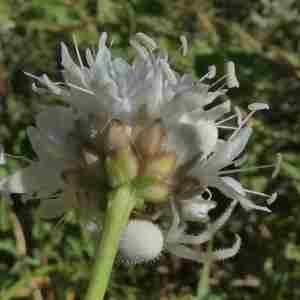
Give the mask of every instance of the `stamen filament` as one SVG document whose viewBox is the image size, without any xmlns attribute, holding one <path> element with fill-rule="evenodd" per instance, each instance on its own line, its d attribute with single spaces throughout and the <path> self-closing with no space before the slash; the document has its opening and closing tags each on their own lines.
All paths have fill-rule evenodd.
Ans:
<svg viewBox="0 0 300 300">
<path fill-rule="evenodd" d="M 235 114 L 233 115 L 232 115 L 228 117 L 217 122 L 216 125 L 218 125 L 233 119 L 239 117 Z"/>
<path fill-rule="evenodd" d="M 215 126 L 218 128 L 232 130 L 236 130 L 237 128 L 238 127 L 226 126 Z"/>
<path fill-rule="evenodd" d="M 252 171 L 260 169 L 273 168 L 274 168 L 275 165 L 273 164 L 271 164 L 269 165 L 255 166 L 242 169 L 235 169 L 222 171 L 218 172 L 219 175 L 232 174 L 236 173 Z"/>
<path fill-rule="evenodd" d="M 235 133 L 234 131 L 233 133 L 229 139 L 229 141 L 233 139 L 238 133 L 245 124 L 247 124 L 247 123 L 254 114 L 257 111 L 251 111 L 239 125 L 240 126 L 236 129 Z"/>
<path fill-rule="evenodd" d="M 185 56 L 187 55 L 188 49 L 188 42 L 186 36 L 182 35 L 181 34 L 180 39 L 182 51 L 182 55 Z"/>
<path fill-rule="evenodd" d="M 79 63 L 81 69 L 85 68 L 84 67 L 83 63 L 79 50 L 77 40 L 74 34 L 73 36 L 73 41 L 76 53 Z"/>
<path fill-rule="evenodd" d="M 245 189 L 242 189 L 247 193 L 257 195 L 268 198 L 272 196 L 261 192 L 254 191 Z"/>
<path fill-rule="evenodd" d="M 93 92 L 89 90 L 78 86 L 69 82 L 66 82 L 65 84 L 70 87 L 84 92 L 91 95 L 95 95 L 94 92 Z"/>
<path fill-rule="evenodd" d="M 226 78 L 227 75 L 224 75 L 220 77 L 220 78 L 210 85 L 210 89 L 215 86 Z"/>
</svg>

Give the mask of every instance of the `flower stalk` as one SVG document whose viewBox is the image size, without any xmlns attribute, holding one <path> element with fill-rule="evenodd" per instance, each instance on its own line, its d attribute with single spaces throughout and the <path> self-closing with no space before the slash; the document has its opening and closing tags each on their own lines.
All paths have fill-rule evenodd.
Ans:
<svg viewBox="0 0 300 300">
<path fill-rule="evenodd" d="M 136 203 L 136 197 L 133 190 L 129 184 L 124 184 L 113 191 L 109 194 L 104 226 L 100 243 L 97 251 L 92 273 L 85 300 L 102 300 L 105 294 L 114 262 L 117 253 L 120 236 L 125 225 L 127 224 L 130 214 Z"/>
<path fill-rule="evenodd" d="M 196 299 L 199 300 L 203 300 L 208 299 L 210 287 L 209 284 L 210 271 L 212 260 L 212 259 L 213 239 L 211 239 L 208 244 L 206 254 L 206 259 L 201 270 L 200 274 L 200 278 L 198 284 L 197 292 L 197 296 Z"/>
</svg>

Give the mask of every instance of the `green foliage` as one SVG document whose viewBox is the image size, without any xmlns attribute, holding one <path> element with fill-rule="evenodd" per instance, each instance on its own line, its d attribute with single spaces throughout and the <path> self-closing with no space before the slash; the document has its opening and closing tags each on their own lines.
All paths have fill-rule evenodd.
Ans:
<svg viewBox="0 0 300 300">
<path fill-rule="evenodd" d="M 249 187 L 268 192 L 275 190 L 279 192 L 279 199 L 273 206 L 273 212 L 269 215 L 237 211 L 233 222 L 228 227 L 228 232 L 239 232 L 243 239 L 243 245 L 239 255 L 230 261 L 213 265 L 211 273 L 212 294 L 209 300 L 272 299 L 298 299 L 300 295 L 299 281 L 300 277 L 299 250 L 300 212 L 299 198 L 300 192 L 300 106 L 298 100 L 300 85 L 300 64 L 299 47 L 300 25 L 300 1 L 260 0 L 251 1 L 157 0 L 153 1 L 141 0 L 8 0 L 0 2 L 0 140 L 9 153 L 33 158 L 34 154 L 28 142 L 24 129 L 33 122 L 34 114 L 49 103 L 55 103 L 60 100 L 51 96 L 39 97 L 30 90 L 30 80 L 23 75 L 24 70 L 39 74 L 44 72 L 59 80 L 59 41 L 65 41 L 70 44 L 75 33 L 81 48 L 96 45 L 99 33 L 104 29 L 110 33 L 114 53 L 124 56 L 131 56 L 128 46 L 128 37 L 138 31 L 143 31 L 155 38 L 170 51 L 171 61 L 179 71 L 192 72 L 199 76 L 206 72 L 207 66 L 214 63 L 221 72 L 224 60 L 231 59 L 237 62 L 237 69 L 241 85 L 240 89 L 231 91 L 229 96 L 243 109 L 253 100 L 266 101 L 273 110 L 259 115 L 253 124 L 256 130 L 250 148 L 249 164 L 270 162 L 277 152 L 283 153 L 282 171 L 277 179 L 267 181 L 268 173 L 250 173 L 242 178 Z M 45 299 L 81 299 L 86 289 L 94 251 L 95 237 L 86 236 L 72 215 L 52 223 L 38 220 L 36 203 L 24 205 L 18 200 L 13 205 L 1 198 L 0 203 L 0 299 L 40 299 L 36 292 L 32 293 L 32 284 L 39 282 Z M 147 300 L 189 300 L 196 295 L 199 268 L 197 264 L 163 255 L 159 261 L 152 265 L 128 267 L 116 264 L 109 291 L 110 299 Z M 26 161 L 9 158 L 8 165 L 0 169 L 1 176 L 11 172 L 18 167 L 26 165 Z M 179 37 L 183 33 L 188 37 L 189 51 L 185 58 L 180 55 Z M 224 235 L 216 237 L 223 243 L 230 242 L 231 235 Z M 23 251 L 21 227 L 26 240 L 26 253 Z"/>
</svg>

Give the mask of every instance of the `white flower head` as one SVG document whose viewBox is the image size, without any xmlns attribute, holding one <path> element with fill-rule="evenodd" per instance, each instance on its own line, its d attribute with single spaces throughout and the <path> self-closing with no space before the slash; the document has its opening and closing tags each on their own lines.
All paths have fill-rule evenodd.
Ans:
<svg viewBox="0 0 300 300">
<path fill-rule="evenodd" d="M 0 180 L 0 190 L 4 193 L 21 193 L 23 200 L 40 199 L 39 215 L 44 218 L 56 218 L 71 210 L 76 211 L 85 228 L 91 231 L 100 230 L 107 193 L 129 182 L 141 200 L 135 207 L 141 219 L 131 219 L 125 228 L 119 244 L 119 252 L 124 261 L 134 263 L 153 261 L 165 248 L 177 256 L 202 262 L 203 254 L 189 246 L 202 244 L 210 240 L 227 223 L 237 204 L 248 210 L 253 209 L 269 211 L 268 205 L 275 201 L 276 194 L 269 195 L 244 188 L 232 175 L 252 168 L 232 169 L 234 165 L 242 164 L 241 156 L 252 133 L 248 122 L 255 112 L 269 108 L 267 104 L 253 103 L 248 107 L 250 112 L 244 119 L 240 110 L 236 108 L 231 115 L 231 100 L 216 102 L 227 93 L 229 89 L 239 87 L 234 62 L 226 63 L 226 74 L 216 79 L 216 65 L 209 65 L 207 73 L 197 80 L 190 74 L 181 74 L 173 69 L 165 49 L 161 49 L 153 39 L 143 33 L 137 33 L 129 42 L 135 53 L 135 59 L 130 63 L 120 57 L 114 57 L 107 45 L 108 35 L 103 32 L 99 40 L 97 54 L 87 48 L 82 59 L 75 37 L 74 42 L 77 62 L 72 58 L 66 45 L 61 42 L 61 59 L 64 82 L 54 82 L 45 74 L 38 76 L 27 73 L 34 81 L 32 88 L 40 94 L 51 93 L 61 97 L 65 105 L 50 107 L 36 115 L 35 126 L 27 129 L 28 136 L 38 159 L 25 168 Z M 233 201 L 218 218 L 211 220 L 209 213 L 218 206 L 211 192 L 210 187 L 216 188 Z M 213 251 L 214 259 L 223 259 L 233 256 L 240 249 L 241 239 L 237 236 L 232 248 Z M 205 229 L 194 235 L 187 234 L 187 228 L 190 221 L 201 222 Z M 250 199 L 251 194 L 266 198 L 266 205 L 259 205 Z M 159 218 L 151 223 L 146 208 L 149 204 Z M 182 54 L 187 55 L 187 39 L 181 35 Z M 281 156 L 277 163 L 257 168 L 274 167 L 274 176 L 278 173 Z M 0 163 L 5 152 L 0 147 Z M 167 203 L 173 200 L 172 209 Z M 208 199 L 204 198 L 205 193 L 210 194 Z"/>
</svg>

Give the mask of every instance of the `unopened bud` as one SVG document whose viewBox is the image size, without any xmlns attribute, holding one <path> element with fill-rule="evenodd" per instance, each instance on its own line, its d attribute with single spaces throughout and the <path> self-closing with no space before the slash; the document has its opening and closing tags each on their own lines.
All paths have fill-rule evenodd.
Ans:
<svg viewBox="0 0 300 300">
<path fill-rule="evenodd" d="M 137 176 L 138 172 L 138 162 L 137 158 L 129 146 L 126 148 L 121 148 L 106 159 L 106 168 L 108 175 L 110 183 L 113 187 L 115 187 L 127 182 L 128 182 Z"/>
<path fill-rule="evenodd" d="M 148 156 L 152 156 L 159 152 L 161 148 L 162 143 L 166 135 L 165 131 L 160 121 L 156 121 L 149 127 L 142 130 L 141 131 L 136 140 L 136 145 L 138 149 L 139 152 L 143 155 Z"/>
<path fill-rule="evenodd" d="M 173 172 L 175 168 L 176 162 L 176 153 L 174 152 L 165 152 L 156 156 L 152 159 L 148 161 L 147 162 L 144 170 L 144 174 L 142 175 L 150 176 L 159 179 L 164 179 L 169 177 Z"/>
<path fill-rule="evenodd" d="M 119 149 L 128 147 L 130 145 L 131 129 L 129 126 L 117 120 L 112 120 L 111 123 L 107 132 L 107 141 L 106 139 L 107 147 L 108 151 L 115 151 Z"/>
<path fill-rule="evenodd" d="M 141 195 L 145 200 L 146 202 L 157 203 L 161 203 L 167 201 L 169 195 L 170 189 L 168 185 L 163 183 L 153 183 L 153 184 L 146 187 L 143 190 L 139 191 Z"/>
</svg>

